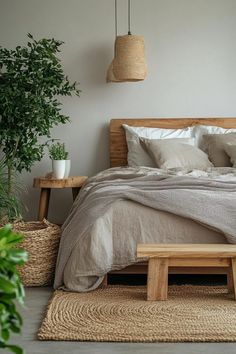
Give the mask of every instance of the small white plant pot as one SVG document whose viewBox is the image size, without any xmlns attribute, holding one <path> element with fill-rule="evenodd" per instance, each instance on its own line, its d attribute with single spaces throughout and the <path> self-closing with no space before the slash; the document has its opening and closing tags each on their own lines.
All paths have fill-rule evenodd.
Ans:
<svg viewBox="0 0 236 354">
<path fill-rule="evenodd" d="M 70 174 L 71 166 L 71 160 L 65 160 L 65 171 L 64 178 L 68 178 Z"/>
<path fill-rule="evenodd" d="M 53 177 L 57 179 L 63 179 L 65 174 L 66 160 L 52 160 L 52 165 Z"/>
</svg>

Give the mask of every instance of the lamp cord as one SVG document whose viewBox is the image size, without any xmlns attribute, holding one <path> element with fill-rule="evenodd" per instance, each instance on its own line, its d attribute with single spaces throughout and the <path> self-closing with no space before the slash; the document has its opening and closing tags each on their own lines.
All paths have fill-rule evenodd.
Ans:
<svg viewBox="0 0 236 354">
<path fill-rule="evenodd" d="M 128 35 L 131 35 L 131 11 L 130 7 L 131 9 L 131 3 L 130 5 L 131 1 L 129 0 L 128 1 Z M 118 34 L 118 29 L 117 12 L 117 0 L 115 0 L 115 34 L 116 38 Z"/>
<path fill-rule="evenodd" d="M 118 31 L 117 26 L 118 28 L 117 23 L 117 0 L 115 0 L 115 35 L 117 38 Z"/>
<path fill-rule="evenodd" d="M 131 24 L 131 19 L 130 4 L 130 0 L 128 0 L 128 35 L 131 35 L 131 27 L 130 22 Z"/>
</svg>

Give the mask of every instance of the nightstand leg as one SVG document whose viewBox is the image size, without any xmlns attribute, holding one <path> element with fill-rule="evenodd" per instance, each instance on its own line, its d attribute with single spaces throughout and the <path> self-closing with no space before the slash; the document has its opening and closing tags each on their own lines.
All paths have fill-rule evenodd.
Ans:
<svg viewBox="0 0 236 354">
<path fill-rule="evenodd" d="M 72 191 L 73 201 L 74 202 L 80 190 L 80 187 L 72 187 Z"/>
<path fill-rule="evenodd" d="M 39 205 L 38 216 L 38 220 L 42 220 L 45 218 L 47 218 L 48 214 L 49 203 L 51 190 L 50 188 L 41 188 L 40 198 Z"/>
</svg>

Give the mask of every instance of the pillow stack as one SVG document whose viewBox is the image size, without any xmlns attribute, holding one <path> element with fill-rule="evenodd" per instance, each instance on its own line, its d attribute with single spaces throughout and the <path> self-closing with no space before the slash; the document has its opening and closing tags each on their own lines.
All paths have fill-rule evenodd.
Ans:
<svg viewBox="0 0 236 354">
<path fill-rule="evenodd" d="M 127 158 L 129 166 L 133 167 L 137 166 L 156 167 L 156 164 L 146 150 L 142 147 L 141 143 L 140 138 L 155 139 L 166 139 L 193 138 L 193 128 L 189 127 L 181 129 L 167 129 L 157 128 L 137 127 L 129 126 L 124 124 L 123 126 L 125 130 L 126 136 L 126 140 L 128 148 L 128 154 Z"/>
<path fill-rule="evenodd" d="M 236 166 L 236 129 L 226 129 L 215 126 L 208 126 L 202 125 L 180 129 L 149 128 L 145 127 L 136 127 L 130 126 L 123 124 L 125 130 L 128 149 L 128 166 L 142 166 L 163 168 L 167 169 L 174 168 L 180 168 L 199 169 L 204 170 L 213 166 L 217 167 Z"/>
</svg>

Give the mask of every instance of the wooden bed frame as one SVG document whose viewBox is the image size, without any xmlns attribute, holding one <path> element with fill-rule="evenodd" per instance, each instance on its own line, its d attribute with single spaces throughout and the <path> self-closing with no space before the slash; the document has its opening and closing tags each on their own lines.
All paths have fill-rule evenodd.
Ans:
<svg viewBox="0 0 236 354">
<path fill-rule="evenodd" d="M 236 128 L 236 118 L 158 118 L 124 119 L 111 119 L 110 124 L 110 167 L 127 166 L 127 153 L 128 151 L 125 136 L 125 131 L 121 124 L 126 124 L 130 126 L 140 126 L 156 128 L 177 129 L 197 125 L 206 125 L 219 126 L 225 128 Z M 223 268 L 208 267 L 210 268 L 193 267 L 185 268 L 187 267 L 180 268 L 170 267 L 169 273 L 176 274 L 228 274 L 228 268 L 222 267 Z M 147 274 L 147 263 L 138 263 L 117 271 L 110 272 L 110 274 Z"/>
<path fill-rule="evenodd" d="M 124 129 L 121 124 L 126 124 L 130 126 L 140 126 L 155 128 L 175 129 L 182 128 L 190 126 L 199 125 L 206 125 L 219 126 L 225 128 L 236 128 L 236 118 L 164 118 L 150 118 L 138 119 L 111 119 L 110 124 L 110 167 L 127 166 L 127 153 L 128 151 L 126 142 Z"/>
</svg>

